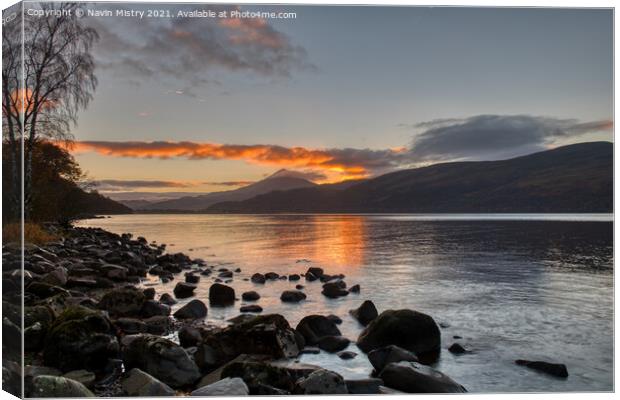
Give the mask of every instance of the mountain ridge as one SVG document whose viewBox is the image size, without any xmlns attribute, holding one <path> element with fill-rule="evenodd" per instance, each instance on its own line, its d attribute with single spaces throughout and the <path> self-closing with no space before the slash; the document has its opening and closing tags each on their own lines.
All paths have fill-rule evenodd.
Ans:
<svg viewBox="0 0 620 400">
<path fill-rule="evenodd" d="M 211 213 L 218 213 L 341 212 L 345 213 L 358 212 L 430 213 L 513 212 L 519 213 L 536 212 L 613 212 L 613 144 L 609 142 L 588 142 L 564 146 L 506 160 L 452 162 L 393 172 L 360 182 L 341 191 L 321 186 L 262 194 L 242 201 L 215 203 L 203 211 Z"/>
</svg>

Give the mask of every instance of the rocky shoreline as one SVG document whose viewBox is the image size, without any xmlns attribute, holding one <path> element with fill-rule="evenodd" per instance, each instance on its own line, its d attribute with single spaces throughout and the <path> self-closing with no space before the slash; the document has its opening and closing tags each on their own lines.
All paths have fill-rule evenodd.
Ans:
<svg viewBox="0 0 620 400">
<path fill-rule="evenodd" d="M 238 295 L 230 284 L 239 270 L 217 269 L 200 259 L 192 259 L 183 253 L 166 253 L 166 247 L 129 234 L 117 235 L 98 228 L 71 228 L 60 231 L 58 227 L 52 227 L 62 239 L 44 246 L 26 245 L 23 277 L 25 285 L 24 301 L 25 385 L 27 397 L 239 395 L 436 393 L 459 393 L 467 391 L 463 386 L 430 366 L 440 354 L 440 329 L 431 316 L 412 310 L 386 310 L 380 313 L 368 299 L 350 313 L 365 328 L 356 341 L 375 369 L 367 379 L 347 380 L 337 373 L 320 367 L 298 362 L 300 354 L 322 352 L 336 353 L 344 360 L 356 357 L 355 353 L 345 350 L 351 340 L 342 336 L 338 326 L 341 321 L 337 316 L 307 315 L 295 328 L 280 314 L 260 314 L 262 308 L 256 303 L 242 306 L 238 316 L 228 321 L 228 326 L 211 326 L 205 322 L 210 307 L 232 307 L 241 297 L 246 303 L 260 300 L 260 295 L 255 290 Z M 3 248 L 3 389 L 19 394 L 21 371 L 18 363 L 21 332 L 21 278 L 19 248 L 7 244 Z M 312 267 L 303 274 L 280 276 L 275 273 L 255 274 L 248 278 L 258 288 L 268 280 L 285 279 L 292 287 L 281 294 L 280 301 L 296 303 L 305 299 L 304 284 L 322 284 L 322 295 L 333 298 L 361 292 L 358 284 L 348 288 L 343 275 L 329 275 L 320 268 Z M 163 281 L 178 280 L 172 293 L 157 293 L 153 287 L 141 288 L 140 283 L 148 274 L 157 276 Z M 210 277 L 209 299 L 193 299 L 172 313 L 172 306 L 180 299 L 192 298 L 201 278 Z M 568 373 L 560 365 L 549 369 L 558 377 Z M 542 370 L 542 365 L 519 359 L 519 364 Z M 456 343 L 449 349 L 455 353 L 467 351 Z M 178 342 L 169 339 L 174 332 Z"/>
</svg>

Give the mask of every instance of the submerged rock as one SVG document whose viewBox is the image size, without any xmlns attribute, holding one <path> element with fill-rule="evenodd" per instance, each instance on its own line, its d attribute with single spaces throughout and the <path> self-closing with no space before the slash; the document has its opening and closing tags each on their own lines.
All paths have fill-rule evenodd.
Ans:
<svg viewBox="0 0 620 400">
<path fill-rule="evenodd" d="M 264 275 L 259 273 L 256 273 L 252 275 L 251 280 L 253 283 L 264 284 L 266 280 L 265 276 Z"/>
<path fill-rule="evenodd" d="M 324 275 L 324 271 L 322 268 L 316 267 L 309 267 L 306 273 L 306 277 L 309 274 L 316 278 L 319 278 L 323 276 Z"/>
<path fill-rule="evenodd" d="M 430 367 L 414 362 L 401 361 L 403 362 L 391 363 L 385 367 L 379 376 L 384 382 L 385 386 L 408 393 L 462 393 L 467 392 L 465 388 L 444 374 Z"/>
<path fill-rule="evenodd" d="M 360 293 L 360 286 L 361 285 L 358 284 L 354 285 L 349 288 L 349 292 L 352 293 Z"/>
<path fill-rule="evenodd" d="M 194 299 L 182 307 L 174 313 L 174 317 L 178 319 L 198 319 L 207 317 L 208 311 L 207 306 L 201 301 L 197 299 Z"/>
<path fill-rule="evenodd" d="M 350 351 L 341 351 L 336 354 L 342 359 L 345 360 L 354 359 L 357 355 L 357 353 Z"/>
<path fill-rule="evenodd" d="M 233 305 L 235 301 L 235 292 L 233 288 L 229 286 L 217 283 L 214 283 L 209 290 L 209 301 L 212 306 L 226 306 Z"/>
<path fill-rule="evenodd" d="M 190 297 L 194 295 L 194 291 L 197 287 L 197 285 L 190 283 L 182 282 L 178 282 L 174 289 L 174 293 L 176 297 L 180 299 L 182 298 L 186 298 Z"/>
<path fill-rule="evenodd" d="M 387 310 L 383 312 L 365 328 L 360 335 L 357 341 L 358 346 L 365 352 L 390 345 L 396 345 L 412 352 L 418 356 L 423 355 L 435 356 L 439 353 L 441 340 L 439 329 L 433 318 L 425 314 L 411 310 L 405 309 L 399 310 Z"/>
<path fill-rule="evenodd" d="M 254 313 L 259 313 L 263 311 L 262 307 L 258 305 L 254 304 L 252 305 L 248 305 L 240 307 L 240 312 L 245 313 L 251 312 Z"/>
<path fill-rule="evenodd" d="M 448 351 L 454 354 L 463 354 L 467 352 L 467 351 L 461 344 L 457 343 L 453 343 L 448 349 Z"/>
<path fill-rule="evenodd" d="M 374 304 L 369 300 L 365 300 L 359 308 L 350 310 L 350 314 L 359 321 L 362 325 L 366 326 L 378 316 L 378 312 Z"/>
<path fill-rule="evenodd" d="M 302 300 L 306 299 L 306 294 L 300 291 L 296 290 L 286 290 L 281 294 L 280 298 L 282 302 L 289 302 L 296 303 L 301 301 Z"/>
<path fill-rule="evenodd" d="M 346 285 L 343 286 L 344 281 L 337 281 L 335 282 L 329 282 L 324 284 L 323 287 L 322 294 L 329 298 L 335 298 L 347 296 L 350 293 L 345 289 Z"/>
<path fill-rule="evenodd" d="M 557 377 L 564 378 L 568 377 L 568 372 L 566 366 L 563 364 L 550 363 L 542 361 L 516 360 L 515 363 L 526 367 L 532 369 L 552 375 Z"/>
<path fill-rule="evenodd" d="M 245 301 L 255 301 L 260 299 L 260 295 L 255 291 L 247 291 L 249 292 L 244 292 L 242 295 L 242 299 Z"/>
</svg>

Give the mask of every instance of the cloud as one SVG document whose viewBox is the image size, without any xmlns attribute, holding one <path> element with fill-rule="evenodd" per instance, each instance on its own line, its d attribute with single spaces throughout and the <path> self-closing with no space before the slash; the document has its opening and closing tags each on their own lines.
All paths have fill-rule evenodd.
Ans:
<svg viewBox="0 0 620 400">
<path fill-rule="evenodd" d="M 212 143 L 156 141 L 151 142 L 139 141 L 116 142 L 112 141 L 83 141 L 75 143 L 73 151 L 77 153 L 84 152 L 94 152 L 108 156 L 139 158 L 157 158 L 161 159 L 182 158 L 193 160 L 220 160 L 224 159 L 235 160 L 240 160 L 259 165 L 278 166 L 300 170 L 306 170 L 305 174 L 314 173 L 315 178 L 324 175 L 334 176 L 338 175 L 342 178 L 360 178 L 395 169 L 407 161 L 407 153 L 397 149 L 374 150 L 370 149 L 313 149 L 301 147 L 286 147 L 274 145 L 237 145 Z"/>
<path fill-rule="evenodd" d="M 123 180 L 105 179 L 92 182 L 98 190 L 105 191 L 120 191 L 129 189 L 144 188 L 184 188 L 197 186 L 197 183 L 170 181 L 154 180 Z"/>
<path fill-rule="evenodd" d="M 412 161 L 483 160 L 509 158 L 543 150 L 559 141 L 590 133 L 609 132 L 613 126 L 612 121 L 607 120 L 584 122 L 574 119 L 563 119 L 525 115 L 480 115 L 467 118 L 441 119 L 414 124 L 418 128 L 425 128 L 422 132 L 414 137 L 410 153 Z"/>
<path fill-rule="evenodd" d="M 309 62 L 306 50 L 301 46 L 293 43 L 287 35 L 276 29 L 266 20 L 258 18 L 229 19 L 209 18 L 144 18 L 138 24 L 132 18 L 88 18 L 84 20 L 98 31 L 100 40 L 93 50 L 98 67 L 112 69 L 115 75 L 128 79 L 142 80 L 148 78 L 163 80 L 172 85 L 178 83 L 191 87 L 218 82 L 207 77 L 208 72 L 220 69 L 228 71 L 247 72 L 267 77 L 289 77 L 296 70 L 316 70 L 316 66 Z M 173 16 L 182 11 L 196 11 L 197 5 L 168 6 Z M 212 5 L 208 8 L 216 12 L 239 10 L 238 6 Z M 109 7 L 101 4 L 95 4 L 98 9 Z M 136 5 L 134 9 L 144 10 L 144 6 Z"/>
</svg>

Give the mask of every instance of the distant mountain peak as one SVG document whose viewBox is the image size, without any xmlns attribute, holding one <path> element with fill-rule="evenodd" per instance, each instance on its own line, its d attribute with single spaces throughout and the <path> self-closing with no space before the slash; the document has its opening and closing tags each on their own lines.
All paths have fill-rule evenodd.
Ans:
<svg viewBox="0 0 620 400">
<path fill-rule="evenodd" d="M 285 169 L 281 169 L 263 179 L 263 180 L 267 180 L 279 178 L 290 178 L 301 179 L 306 180 L 311 182 L 322 177 L 318 175 L 321 175 L 314 172 L 304 172 L 292 170 Z"/>
</svg>

